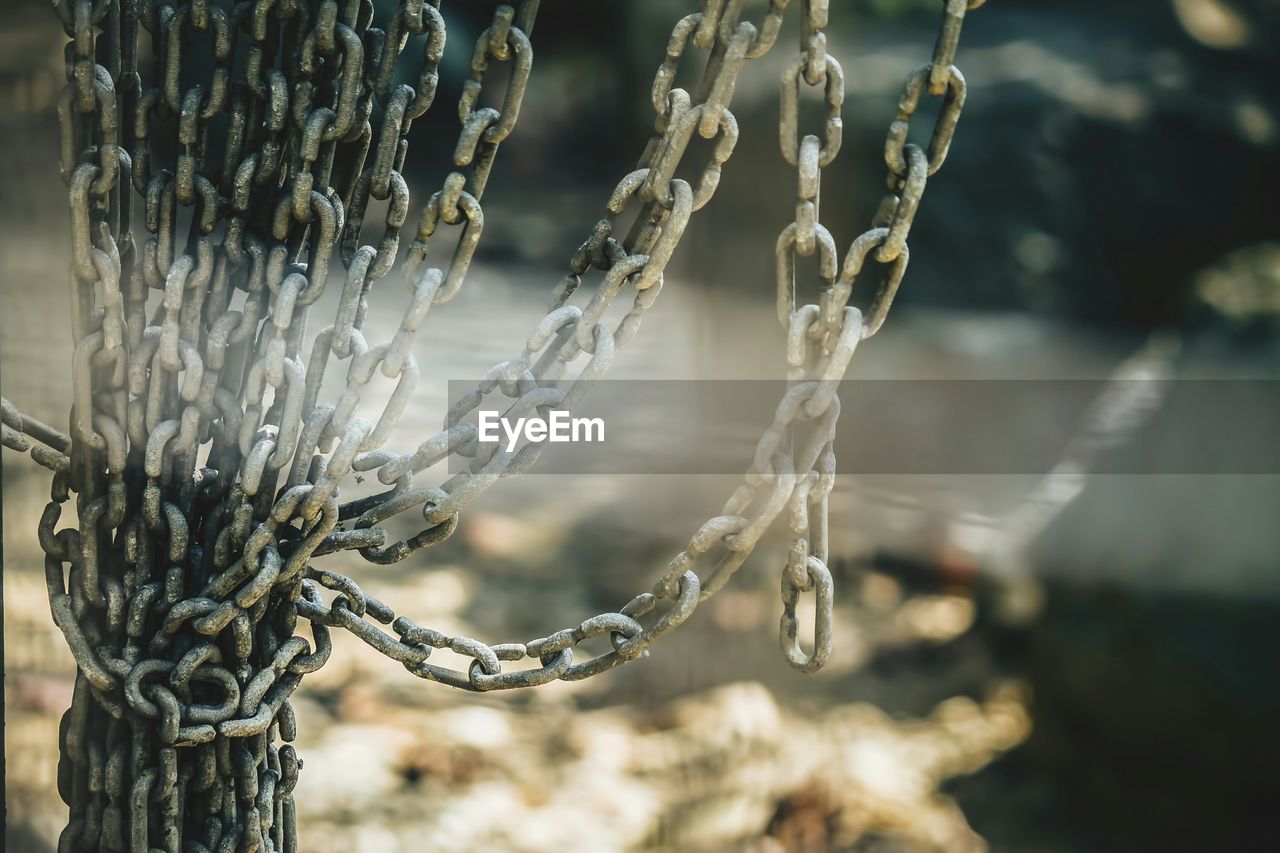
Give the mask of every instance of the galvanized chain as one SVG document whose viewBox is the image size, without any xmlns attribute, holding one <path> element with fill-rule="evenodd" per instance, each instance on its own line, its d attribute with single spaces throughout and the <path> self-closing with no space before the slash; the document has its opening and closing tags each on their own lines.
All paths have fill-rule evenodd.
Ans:
<svg viewBox="0 0 1280 853">
<path fill-rule="evenodd" d="M 810 435 L 825 442 L 814 456 L 780 457 L 778 462 L 800 463 L 789 501 L 789 529 L 793 537 L 780 584 L 784 607 L 779 638 L 788 663 L 803 671 L 814 671 L 825 663 L 831 648 L 832 581 L 827 564 L 828 499 L 835 473 L 834 438 L 840 403 L 835 393 L 859 341 L 875 334 L 882 325 L 905 272 L 908 258 L 907 238 L 929 175 L 935 174 L 944 161 L 964 103 L 966 82 L 953 62 L 964 14 L 985 0 L 946 0 L 942 24 L 931 61 L 909 74 L 884 146 L 889 194 L 883 199 L 871 228 L 854 239 L 841 265 L 833 236 L 820 222 L 821 169 L 831 164 L 841 149 L 844 78 L 840 64 L 827 50 L 825 31 L 829 11 L 825 0 L 806 0 L 801 21 L 801 51 L 782 74 L 780 145 L 785 162 L 797 168 L 797 195 L 794 221 L 782 229 L 776 244 L 776 301 L 778 317 L 787 334 L 788 376 L 796 403 L 781 406 L 775 429 L 780 437 L 787 428 L 797 433 L 805 420 L 818 420 Z M 926 87 L 930 95 L 944 98 L 927 150 L 907 141 L 910 120 Z M 801 84 L 821 89 L 826 116 L 819 133 L 800 134 Z M 856 280 L 870 259 L 886 266 L 866 313 L 849 304 Z M 819 290 L 817 302 L 797 307 L 796 258 L 816 255 Z M 811 591 L 815 594 L 814 652 L 806 657 L 797 643 L 799 594 Z M 768 470 L 771 462 L 758 451 L 754 472 Z M 770 452 L 781 453 L 779 442 Z"/>
<path fill-rule="evenodd" d="M 825 48 L 826 1 L 805 2 L 800 54 L 782 77 L 782 154 L 798 171 L 797 215 L 778 240 L 779 303 L 792 383 L 741 487 L 673 560 L 652 593 L 540 639 L 492 645 L 419 626 L 312 559 L 347 548 L 378 564 L 400 560 L 449 536 L 463 507 L 492 484 L 533 464 L 542 446 L 486 450 L 462 418 L 495 388 L 511 400 L 507 416 L 574 405 L 636 332 L 691 215 L 710 201 L 739 133 L 730 106 L 741 68 L 774 44 L 788 0 L 771 0 L 758 25 L 742 19 L 743 0 L 710 0 L 677 24 L 651 90 L 656 129 L 635 170 L 621 180 L 519 355 L 492 368 L 477 390 L 454 407 L 443 429 L 408 454 L 383 450 L 419 378 L 412 344 L 430 309 L 458 293 L 484 227 L 481 200 L 499 146 L 514 130 L 531 67 L 536 0 L 499 8 L 475 44 L 460 101 L 454 168 L 423 206 L 417 232 L 398 268 L 408 305 L 390 342 L 371 346 L 362 332 L 372 287 L 395 270 L 411 199 L 403 175 L 410 127 L 433 103 L 446 34 L 436 3 L 402 0 L 378 28 L 369 0 L 194 0 L 177 6 L 149 0 L 55 0 L 67 36 L 67 85 L 58 103 L 72 226 L 73 402 L 70 437 L 3 406 L 4 443 L 55 471 L 40 531 L 53 614 L 79 665 L 75 696 L 64 722 L 60 788 L 72 811 L 62 849 L 296 850 L 292 795 L 299 769 L 289 694 L 330 656 L 329 627 L 344 628 L 420 677 L 479 691 L 585 678 L 639 657 L 729 579 L 784 510 L 794 539 L 783 575 L 782 645 L 790 664 L 809 672 L 830 655 L 831 579 L 826 567 L 826 499 L 834 480 L 835 389 L 859 340 L 879 328 L 906 265 L 906 238 L 926 180 L 940 166 L 964 100 L 964 81 L 951 62 L 966 2 L 949 0 L 933 61 L 909 77 L 886 147 L 890 191 L 872 229 L 855 240 L 837 276 L 834 239 L 819 221 L 820 176 L 839 150 L 843 73 Z M 347 270 L 334 319 L 302 354 L 310 310 L 324 291 L 334 250 Z M 907 142 L 907 124 L 925 88 L 945 101 L 928 150 Z M 821 134 L 797 138 L 800 82 L 823 88 L 829 115 Z M 847 301 L 868 257 L 888 267 L 865 321 Z M 795 307 L 794 254 L 819 256 L 819 302 Z M 796 599 L 809 590 L 817 599 L 814 650 L 807 656 L 797 644 Z M 340 504 L 339 485 L 353 472 L 375 472 L 388 491 Z M 414 476 L 454 453 L 472 459 L 467 470 L 439 485 L 416 484 Z M 422 533 L 390 544 L 381 522 L 411 508 L 424 514 Z M 356 409 L 376 373 L 394 384 L 377 419 L 359 418 Z M 709 161 L 694 182 L 675 177 L 696 134 L 713 145 Z M 428 265 L 428 248 L 442 222 L 462 230 L 446 264 Z M 673 85 L 691 47 L 708 52 L 692 92 Z M 331 403 L 318 399 L 329 362 L 347 362 L 344 391 Z M 500 107 L 479 106 L 495 65 L 510 69 Z M 600 320 L 628 284 L 637 290 L 631 309 L 614 330 Z M 388 202 L 375 244 L 363 242 L 369 199 Z M 142 197 L 146 239 L 139 253 L 132 239 L 132 189 Z M 468 670 L 453 670 L 427 661 L 437 647 L 472 658 Z M 574 647 L 607 633 L 611 649 L 577 662 Z M 569 303 L 593 269 L 601 278 L 583 308 Z M 62 505 L 75 493 L 78 525 L 57 530 Z M 138 47 L 150 44 L 150 68 L 139 66 Z M 635 215 L 626 234 L 614 230 L 632 207 Z M 311 623 L 310 639 L 295 633 L 299 617 Z M 503 668 L 528 657 L 536 668 Z M 150 290 L 163 294 L 148 315 Z"/>
</svg>

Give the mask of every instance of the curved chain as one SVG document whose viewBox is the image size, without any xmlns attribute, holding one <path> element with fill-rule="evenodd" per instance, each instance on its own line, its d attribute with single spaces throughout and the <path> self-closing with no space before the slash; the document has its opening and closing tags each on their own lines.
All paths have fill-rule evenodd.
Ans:
<svg viewBox="0 0 1280 853">
<path fill-rule="evenodd" d="M 966 0 L 948 0 L 933 61 L 909 76 L 886 145 L 890 192 L 870 230 L 855 239 L 838 269 L 834 239 L 819 220 L 821 171 L 840 151 L 843 72 L 826 48 L 826 1 L 804 2 L 801 52 L 783 75 L 780 147 L 799 177 L 795 218 L 778 240 L 778 296 L 791 382 L 742 485 L 675 557 L 651 593 L 540 639 L 492 645 L 419 626 L 312 559 L 347 548 L 378 564 L 399 561 L 453 533 L 463 507 L 499 479 L 533 465 L 541 445 L 484 452 L 471 426 L 451 425 L 406 454 L 383 449 L 419 378 L 412 344 L 431 307 L 457 295 L 483 231 L 483 193 L 499 147 L 516 125 L 531 66 L 536 0 L 500 7 L 476 41 L 458 107 L 460 129 L 450 172 L 422 207 L 415 236 L 396 265 L 411 199 L 403 174 L 411 125 L 432 106 L 446 38 L 437 2 L 402 0 L 376 28 L 369 0 L 194 0 L 176 6 L 152 0 L 56 0 L 53 6 L 68 36 L 68 82 L 58 103 L 72 230 L 73 403 L 69 437 L 4 405 L 4 442 L 54 471 L 52 494 L 39 527 L 53 614 L 79 666 L 75 697 L 64 721 L 60 789 L 72 810 L 63 849 L 296 849 L 292 799 L 298 768 L 289 695 L 330 656 L 329 628 L 344 628 L 424 679 L 479 691 L 586 678 L 639 657 L 728 581 L 778 515 L 786 513 L 793 541 L 782 577 L 781 645 L 790 664 L 807 672 L 819 668 L 830 654 L 831 578 L 826 566 L 826 501 L 834 480 L 835 390 L 859 340 L 879 329 L 905 269 L 907 236 L 928 176 L 941 167 L 964 100 L 964 79 L 951 64 Z M 738 138 L 730 103 L 743 65 L 770 50 L 788 0 L 771 0 L 757 25 L 742 19 L 743 0 L 707 0 L 676 25 L 651 90 L 656 128 L 635 169 L 622 178 L 519 355 L 496 365 L 445 422 L 454 424 L 495 388 L 511 399 L 508 414 L 572 407 L 636 333 L 691 215 L 709 202 Z M 372 288 L 396 269 L 408 295 L 399 328 L 387 344 L 369 344 L 362 331 Z M 326 287 L 334 250 L 346 270 L 334 319 L 302 354 L 310 313 Z M 924 92 L 944 100 L 928 147 L 907 142 L 909 121 Z M 798 135 L 800 84 L 822 88 L 828 116 L 819 134 Z M 793 258 L 818 253 L 820 298 L 797 308 Z M 865 318 L 848 300 L 868 258 L 886 268 Z M 338 486 L 353 472 L 375 472 L 388 491 L 341 504 Z M 414 476 L 453 453 L 472 459 L 468 470 L 439 485 L 416 484 Z M 395 385 L 376 419 L 359 417 L 360 398 L 377 373 Z M 419 508 L 425 528 L 410 539 L 389 543 L 383 520 Z M 798 645 L 797 600 L 811 590 L 817 602 L 812 653 Z M 711 144 L 711 156 L 695 181 L 676 177 L 695 134 Z M 708 54 L 691 92 L 673 84 L 692 47 Z M 442 222 L 461 231 L 444 264 L 426 260 Z M 332 403 L 319 401 L 325 370 L 346 361 L 344 389 Z M 628 286 L 636 290 L 631 310 L 612 331 L 600 319 Z M 473 659 L 464 672 L 428 662 L 439 647 Z M 497 66 L 508 76 L 499 106 L 480 106 Z M 133 190 L 141 197 L 146 238 L 139 252 L 132 232 Z M 576 661 L 574 647 L 607 633 L 610 648 Z M 63 503 L 76 493 L 77 526 L 57 529 Z M 365 236 L 370 199 L 386 203 L 381 225 Z M 570 302 L 594 270 L 600 277 L 582 308 Z M 150 68 L 138 64 L 139 44 L 152 48 Z M 299 617 L 311 623 L 311 639 L 295 634 Z M 148 315 L 150 290 L 162 294 Z"/>
</svg>

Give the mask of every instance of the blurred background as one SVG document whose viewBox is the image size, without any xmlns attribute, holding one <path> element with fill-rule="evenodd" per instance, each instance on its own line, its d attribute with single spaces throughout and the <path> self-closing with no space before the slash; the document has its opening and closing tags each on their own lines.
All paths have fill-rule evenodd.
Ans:
<svg viewBox="0 0 1280 853">
<path fill-rule="evenodd" d="M 837 650 L 819 675 L 793 673 L 777 651 L 778 580 L 786 542 L 771 537 L 728 587 L 644 661 L 592 680 L 503 696 L 467 694 L 415 680 L 350 637 L 337 637 L 334 658 L 295 694 L 304 767 L 297 793 L 302 850 L 1250 850 L 1270 836 L 1280 754 L 1273 728 L 1280 702 L 1274 631 L 1280 617 L 1280 479 L 1265 471 L 1249 476 L 1096 476 L 1055 491 L 1039 476 L 840 476 L 831 502 Z M 970 94 L 946 167 L 930 182 L 913 232 L 911 268 L 885 329 L 854 356 L 857 378 L 1012 379 L 1106 378 L 1135 365 L 1170 377 L 1274 380 L 1280 373 L 1280 9 L 1276 0 L 1082 0 L 1069 4 L 992 0 L 967 19 L 957 60 Z M 473 272 L 458 299 L 432 314 L 418 340 L 423 386 L 392 445 L 407 449 L 443 418 L 447 380 L 475 376 L 517 351 L 618 179 L 632 168 L 651 129 L 648 89 L 673 25 L 694 3 L 544 0 L 533 39 L 535 66 L 516 132 L 503 146 L 485 199 L 486 227 Z M 537 637 L 647 590 L 670 557 L 733 489 L 733 477 L 529 476 L 496 487 L 466 514 L 455 537 L 392 568 L 327 558 L 421 624 L 494 642 Z M 773 316 L 773 240 L 792 215 L 795 176 L 777 152 L 778 79 L 798 40 L 794 9 L 773 52 L 745 68 L 733 104 L 742 135 L 712 203 L 693 219 L 639 338 L 615 362 L 613 378 L 781 378 L 783 336 Z M 49 423 L 65 425 L 70 401 L 66 193 L 58 177 L 55 101 L 62 82 L 62 33 L 44 1 L 6 0 L 0 32 L 0 378 L 6 398 Z M 66 813 L 54 790 L 58 718 L 71 699 L 72 661 L 49 617 L 35 532 L 48 481 L 29 460 L 5 456 L 3 490 L 8 850 L 53 851 Z M 842 250 L 870 219 L 883 189 L 882 144 L 904 75 L 929 58 L 941 4 L 935 0 L 832 2 L 829 48 L 845 67 L 844 148 L 823 176 L 822 218 Z M 414 126 L 407 172 L 415 212 L 443 178 L 456 134 L 455 104 L 472 46 L 495 4 L 445 3 L 448 45 L 436 107 Z M 376 339 L 391 333 L 402 297 L 374 299 L 369 322 Z M 1136 426 L 1111 453 L 1141 453 L 1145 426 Z"/>
</svg>

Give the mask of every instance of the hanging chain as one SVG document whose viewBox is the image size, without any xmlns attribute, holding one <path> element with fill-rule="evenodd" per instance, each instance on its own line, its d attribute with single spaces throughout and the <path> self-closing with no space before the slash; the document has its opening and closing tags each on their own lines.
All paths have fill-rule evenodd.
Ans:
<svg viewBox="0 0 1280 853">
<path fill-rule="evenodd" d="M 730 106 L 741 68 L 774 45 L 788 0 L 771 0 L 756 25 L 742 18 L 743 0 L 711 0 L 676 24 L 651 90 L 655 130 L 635 169 L 620 180 L 519 355 L 493 366 L 477 389 L 452 408 L 445 428 L 406 454 L 383 450 L 419 379 L 413 343 L 431 308 L 458 294 L 484 228 L 482 197 L 500 145 L 514 131 L 531 68 L 536 0 L 498 8 L 475 44 L 459 103 L 453 168 L 422 208 L 415 235 L 397 265 L 411 197 L 403 175 L 410 128 L 433 103 L 446 33 L 436 2 L 402 0 L 378 28 L 369 0 L 194 0 L 177 6 L 151 0 L 56 0 L 53 7 L 67 34 L 67 83 L 58 104 L 72 231 L 73 404 L 69 437 L 3 404 L 3 441 L 54 471 L 52 494 L 39 526 L 52 609 L 79 666 L 73 703 L 64 720 L 60 791 L 71 809 L 63 850 L 296 849 L 292 794 L 299 767 L 289 695 L 331 652 L 329 628 L 343 628 L 422 678 L 477 691 L 585 678 L 639 657 L 729 580 L 784 511 L 793 540 L 782 576 L 782 647 L 791 665 L 812 672 L 829 657 L 832 589 L 827 563 L 827 500 L 835 475 L 836 388 L 859 340 L 879 330 L 906 267 L 906 241 L 926 180 L 941 166 L 964 101 L 964 79 L 951 63 L 964 12 L 980 3 L 948 0 L 932 62 L 909 75 L 886 145 L 890 195 L 838 266 L 834 239 L 819 218 L 821 172 L 840 151 L 843 74 L 826 45 L 827 0 L 804 1 L 800 53 L 783 74 L 779 132 L 783 158 L 797 169 L 796 215 L 778 239 L 778 313 L 786 330 L 789 385 L 742 485 L 671 562 L 651 593 L 540 639 L 492 645 L 419 626 L 312 559 L 350 549 L 375 563 L 396 562 L 451 535 L 463 507 L 497 481 L 532 466 L 542 445 L 487 450 L 463 418 L 495 389 L 511 399 L 507 417 L 575 405 L 637 332 L 691 215 L 709 202 L 739 134 Z M 403 319 L 387 344 L 366 342 L 364 323 L 373 286 L 393 273 L 405 288 Z M 334 253 L 346 269 L 335 316 L 303 354 L 310 310 L 325 290 Z M 928 147 L 907 142 L 910 119 L 925 92 L 944 101 Z M 822 88 L 827 117 L 819 133 L 799 136 L 800 85 Z M 818 301 L 797 306 L 794 258 L 818 254 Z M 387 491 L 340 504 L 339 485 L 354 472 L 374 472 Z M 471 460 L 467 470 L 438 485 L 418 484 L 414 476 L 455 453 Z M 813 652 L 800 649 L 796 601 L 809 591 L 817 597 Z M 857 276 L 872 262 L 884 268 L 865 314 L 849 304 Z M 394 385 L 376 419 L 357 416 L 363 392 L 377 374 Z M 676 177 L 695 134 L 712 145 L 711 157 L 694 181 Z M 423 530 L 391 543 L 381 523 L 410 509 L 423 513 Z M 319 400 L 324 371 L 345 361 L 345 387 L 332 403 Z M 600 320 L 628 285 L 636 291 L 630 310 L 614 330 Z M 674 85 L 694 49 L 707 52 L 698 82 L 688 90 Z M 508 76 L 499 107 L 480 106 L 498 67 Z M 473 659 L 457 671 L 428 660 L 439 647 Z M 578 644 L 607 635 L 606 651 L 576 661 Z M 63 505 L 75 492 L 78 525 L 57 530 Z M 139 251 L 132 234 L 135 190 L 147 236 Z M 453 248 L 432 246 L 441 224 L 460 227 Z M 370 199 L 387 204 L 380 227 L 364 228 Z M 570 303 L 585 281 L 598 278 L 583 306 Z M 310 623 L 310 639 L 295 633 L 299 617 Z M 148 315 L 150 291 L 163 294 Z"/>
<path fill-rule="evenodd" d="M 788 499 L 788 524 L 792 539 L 780 585 L 784 609 L 780 627 L 781 648 L 791 666 L 809 673 L 823 666 L 831 650 L 832 579 L 828 567 L 828 500 L 835 476 L 834 438 L 840 405 L 835 393 L 859 341 L 875 334 L 884 322 L 908 263 L 907 238 L 928 178 L 944 161 L 965 100 L 965 80 L 953 62 L 964 14 L 985 0 L 946 0 L 942 25 L 931 61 L 908 75 L 885 145 L 888 190 L 874 218 L 873 227 L 854 239 L 841 265 L 833 236 L 819 221 L 822 170 L 833 162 L 841 148 L 844 77 L 840 64 L 827 50 L 825 30 L 829 13 L 825 0 L 805 0 L 801 26 L 801 51 L 782 74 L 779 138 L 783 159 L 798 170 L 795 219 L 782 230 L 776 244 L 777 315 L 786 332 L 789 391 L 779 409 L 774 425 L 761 442 L 748 483 L 765 471 L 797 471 Z M 927 150 L 907 140 L 910 120 L 926 87 L 929 95 L 944 98 Z M 819 133 L 800 134 L 799 104 L 802 85 L 821 89 L 826 116 Z M 796 258 L 816 255 L 819 290 L 817 302 L 797 307 Z M 798 645 L 797 603 L 802 592 L 815 595 L 814 651 L 806 657 Z M 884 266 L 866 313 L 848 303 L 869 259 Z M 806 451 L 794 457 L 771 437 L 787 435 L 794 444 L 806 421 L 814 421 Z"/>
</svg>

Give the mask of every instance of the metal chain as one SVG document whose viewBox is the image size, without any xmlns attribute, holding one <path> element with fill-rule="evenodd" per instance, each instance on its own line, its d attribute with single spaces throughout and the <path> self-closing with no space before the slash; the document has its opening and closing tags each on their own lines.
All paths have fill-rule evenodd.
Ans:
<svg viewBox="0 0 1280 853">
<path fill-rule="evenodd" d="M 462 418 L 495 388 L 511 400 L 507 416 L 575 405 L 637 331 L 690 217 L 711 199 L 739 133 L 730 105 L 743 64 L 765 54 L 776 40 L 788 0 L 771 0 L 758 25 L 742 19 L 743 0 L 708 0 L 676 25 L 651 89 L 656 128 L 635 170 L 622 178 L 519 355 L 492 367 L 478 389 L 451 410 L 446 428 L 406 454 L 383 450 L 419 378 L 412 344 L 430 309 L 459 292 L 484 227 L 481 200 L 499 145 L 514 131 L 531 68 L 536 0 L 500 7 L 476 41 L 458 109 L 460 128 L 451 171 L 422 208 L 416 235 L 396 265 L 411 199 L 403 174 L 410 126 L 432 106 L 446 34 L 436 2 L 402 0 L 378 28 L 369 0 L 194 0 L 177 6 L 151 0 L 54 0 L 67 37 L 67 85 L 59 101 L 62 173 L 69 186 L 72 232 L 73 404 L 69 437 L 3 406 L 4 442 L 54 471 L 51 499 L 39 524 L 53 615 L 79 665 L 75 697 L 63 723 L 60 790 L 72 813 L 59 847 L 68 850 L 294 850 L 295 726 L 288 696 L 330 656 L 329 628 L 344 628 L 420 677 L 478 691 L 585 678 L 639 657 L 729 580 L 779 514 L 787 512 L 792 543 L 782 578 L 782 646 L 791 665 L 812 672 L 829 657 L 832 589 L 826 562 L 826 501 L 834 480 L 835 391 L 858 341 L 879 329 L 906 265 L 906 239 L 927 178 L 942 164 L 964 99 L 964 79 L 951 63 L 964 12 L 978 3 L 949 0 L 932 62 L 909 76 L 886 146 L 890 193 L 871 230 L 855 239 L 837 276 L 835 241 L 819 221 L 820 174 L 840 150 L 842 71 L 826 48 L 827 0 L 804 2 L 801 52 L 783 76 L 780 134 L 784 158 L 798 169 L 797 213 L 778 241 L 778 296 L 791 382 L 741 487 L 672 561 L 651 593 L 540 639 L 492 645 L 419 626 L 312 559 L 347 548 L 378 564 L 398 561 L 452 534 L 462 508 L 496 481 L 533 465 L 541 445 L 485 451 Z M 408 295 L 400 326 L 389 343 L 370 345 L 362 332 L 371 289 L 396 269 Z M 347 270 L 334 319 L 302 354 L 310 311 L 325 289 L 334 250 Z M 907 142 L 909 119 L 925 90 L 945 100 L 928 149 Z M 823 87 L 828 116 L 820 135 L 797 135 L 799 84 Z M 866 319 L 848 301 L 867 258 L 887 267 Z M 793 258 L 818 253 L 820 298 L 797 308 Z M 339 485 L 353 472 L 375 472 L 387 492 L 340 504 Z M 472 459 L 467 470 L 439 485 L 417 484 L 413 477 L 453 453 Z M 375 372 L 396 384 L 376 420 L 355 415 Z M 812 654 L 798 646 L 797 599 L 811 590 L 818 601 Z M 712 156 L 695 181 L 675 177 L 695 134 L 712 143 Z M 389 543 L 382 521 L 420 508 L 425 528 L 407 540 Z M 447 264 L 428 265 L 428 249 L 441 223 L 461 227 Z M 692 92 L 673 84 L 692 47 L 708 53 Z M 319 401 L 325 369 L 345 361 L 345 388 L 334 402 Z M 637 291 L 631 309 L 614 330 L 600 320 L 628 284 Z M 500 107 L 479 106 L 497 65 L 510 69 Z M 363 233 L 370 199 L 388 202 L 375 245 Z M 428 662 L 437 647 L 473 658 L 465 672 Z M 146 239 L 139 253 L 132 237 L 133 189 L 141 196 Z M 607 633 L 611 648 L 579 662 L 573 648 Z M 594 269 L 600 277 L 584 307 L 569 302 Z M 79 524 L 56 529 L 72 491 Z M 624 235 L 614 227 L 633 207 L 633 223 Z M 299 617 L 311 623 L 311 640 L 295 633 Z M 138 48 L 150 44 L 150 68 L 139 65 Z M 536 668 L 503 668 L 528 657 Z M 148 316 L 149 291 L 163 294 Z"/>
<path fill-rule="evenodd" d="M 965 100 L 965 80 L 953 62 L 964 14 L 985 0 L 946 0 L 942 24 L 931 61 L 908 75 L 885 145 L 888 191 L 869 229 L 854 239 L 841 265 L 833 236 L 820 222 L 821 171 L 837 157 L 842 139 L 843 70 L 826 46 L 827 3 L 823 0 L 805 0 L 801 26 L 801 51 L 782 74 L 779 138 L 783 158 L 798 170 L 795 220 L 782 229 L 776 244 L 776 312 L 787 334 L 788 379 L 797 402 L 788 407 L 785 399 L 772 432 L 796 431 L 804 420 L 820 421 L 810 434 L 823 442 L 817 455 L 764 461 L 769 432 L 761 443 L 752 472 L 793 470 L 787 463 L 800 463 L 789 501 L 789 530 L 793 537 L 780 583 L 784 610 L 779 631 L 782 649 L 790 665 L 807 673 L 820 668 L 831 654 L 832 581 L 828 566 L 828 500 L 835 474 L 834 439 L 840 401 L 834 395 L 859 341 L 875 334 L 884 322 L 908 263 L 907 238 L 928 178 L 944 161 Z M 944 98 L 927 151 L 908 141 L 909 123 L 926 85 L 930 95 Z M 800 85 L 822 88 L 825 118 L 820 134 L 799 134 Z M 796 258 L 817 254 L 819 301 L 797 307 Z M 856 280 L 870 259 L 887 267 L 865 313 L 849 304 Z M 798 645 L 797 603 L 802 592 L 815 593 L 814 651 L 807 657 Z"/>
</svg>

